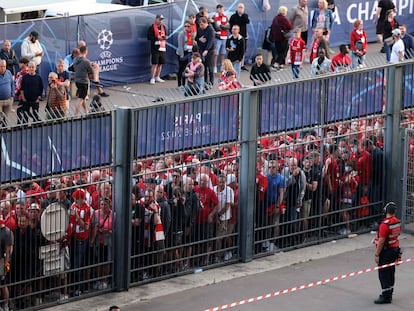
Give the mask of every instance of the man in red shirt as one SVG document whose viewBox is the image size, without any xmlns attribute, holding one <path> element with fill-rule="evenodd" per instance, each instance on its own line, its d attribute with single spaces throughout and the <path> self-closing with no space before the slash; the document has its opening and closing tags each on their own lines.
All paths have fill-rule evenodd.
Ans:
<svg viewBox="0 0 414 311">
<path fill-rule="evenodd" d="M 214 62 L 215 65 L 214 72 L 217 72 L 217 64 L 218 66 L 217 59 L 220 54 L 220 63 L 222 66 L 226 53 L 226 43 L 228 35 L 228 30 L 230 26 L 228 17 L 224 13 L 224 7 L 221 3 L 216 6 L 216 12 L 212 17 L 214 21 L 214 28 L 216 35 L 216 46 L 215 44 L 216 49 L 215 53 Z"/>
<path fill-rule="evenodd" d="M 79 268 L 82 268 L 85 264 L 85 259 L 86 253 L 88 249 L 88 242 L 89 232 L 91 220 L 91 208 L 86 201 L 86 194 L 85 190 L 81 189 L 77 189 L 72 195 L 74 202 L 71 207 L 70 214 L 69 226 L 68 231 L 69 235 L 74 236 L 74 249 L 73 251 L 75 255 L 74 259 L 74 268 L 79 269 L 75 274 L 75 279 L 76 283 L 83 281 L 83 271 Z M 75 292 L 75 296 L 79 296 L 82 290 L 78 289 Z"/>
<path fill-rule="evenodd" d="M 330 209 L 335 210 L 337 209 L 338 199 L 338 194 L 340 179 L 340 175 L 339 166 L 337 161 L 340 156 L 339 148 L 335 145 L 329 145 L 329 155 L 325 162 L 325 164 L 322 171 L 324 183 L 324 198 L 323 213 L 325 218 Z"/>
<path fill-rule="evenodd" d="M 333 57 L 331 61 L 331 68 L 330 68 L 332 72 L 343 72 L 351 70 L 352 66 L 352 62 L 350 57 L 349 54 L 349 49 L 347 45 L 342 44 L 339 48 L 340 52 L 334 56 Z"/>
<path fill-rule="evenodd" d="M 371 180 L 373 165 L 372 161 L 372 157 L 371 154 L 366 150 L 367 149 L 360 146 L 358 147 L 357 162 L 357 168 L 358 174 L 360 178 L 361 194 L 363 196 L 368 194 L 368 191 Z"/>
<path fill-rule="evenodd" d="M 376 242 L 375 261 L 379 266 L 395 262 L 395 261 L 399 260 L 400 252 L 398 237 L 401 232 L 401 225 L 400 220 L 395 217 L 396 205 L 394 202 L 388 202 L 384 208 L 385 218 L 380 225 Z M 376 301 L 375 299 L 375 304 L 387 304 L 392 302 L 393 287 L 395 282 L 395 265 L 384 268 L 378 270 L 380 283 L 381 283 L 382 293 Z"/>
<path fill-rule="evenodd" d="M 218 207 L 218 199 L 216 194 L 213 189 L 209 187 L 210 178 L 207 174 L 201 173 L 199 181 L 199 186 L 195 187 L 195 190 L 200 200 L 200 207 L 197 214 L 196 223 L 196 228 L 195 232 L 196 236 L 196 241 L 207 241 L 207 253 L 210 253 L 212 249 L 212 242 L 208 241 L 209 239 L 213 238 L 214 232 L 215 221 Z M 195 245 L 198 247 L 198 251 L 195 252 L 199 254 L 206 251 L 205 248 L 206 243 L 205 243 Z M 207 255 L 202 264 L 208 264 L 209 257 Z"/>
</svg>

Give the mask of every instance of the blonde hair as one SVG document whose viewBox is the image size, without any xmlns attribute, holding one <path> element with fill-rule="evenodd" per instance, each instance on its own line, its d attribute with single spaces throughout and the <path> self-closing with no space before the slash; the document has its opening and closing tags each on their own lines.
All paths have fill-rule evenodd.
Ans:
<svg viewBox="0 0 414 311">
<path fill-rule="evenodd" d="M 326 9 L 327 9 L 328 5 L 328 2 L 325 0 L 318 0 L 318 3 L 321 2 L 323 3 L 323 8 Z"/>
<path fill-rule="evenodd" d="M 287 7 L 285 6 L 280 6 L 278 10 L 278 14 L 280 14 L 286 16 L 288 11 Z"/>
<path fill-rule="evenodd" d="M 231 71 L 235 71 L 234 67 L 232 63 L 229 59 L 225 59 L 223 62 L 222 66 L 222 70 L 227 72 L 228 71 L 233 70 Z"/>
</svg>

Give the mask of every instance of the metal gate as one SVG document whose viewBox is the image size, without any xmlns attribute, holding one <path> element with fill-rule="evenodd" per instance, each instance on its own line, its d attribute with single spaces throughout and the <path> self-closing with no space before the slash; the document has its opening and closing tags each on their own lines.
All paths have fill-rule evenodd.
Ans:
<svg viewBox="0 0 414 311">
<path fill-rule="evenodd" d="M 402 188 L 403 200 L 402 221 L 404 230 L 411 233 L 414 233 L 414 129 L 405 129 L 404 151 L 403 170 L 404 174 L 403 183 L 403 190 Z"/>
</svg>

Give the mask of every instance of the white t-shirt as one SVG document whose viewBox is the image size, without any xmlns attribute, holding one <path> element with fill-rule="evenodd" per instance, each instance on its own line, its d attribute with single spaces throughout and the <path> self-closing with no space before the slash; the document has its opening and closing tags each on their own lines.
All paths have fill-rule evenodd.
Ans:
<svg viewBox="0 0 414 311">
<path fill-rule="evenodd" d="M 398 53 L 401 52 L 402 52 L 404 56 L 405 47 L 403 41 L 400 39 L 399 39 L 395 41 L 392 47 L 392 49 L 390 58 L 390 62 L 393 63 L 399 62 L 399 58 Z"/>
<path fill-rule="evenodd" d="M 220 213 L 225 207 L 226 203 L 234 204 L 234 193 L 232 189 L 226 185 L 223 191 L 219 192 L 217 186 L 213 186 L 215 187 L 213 189 L 216 194 L 218 199 L 218 213 Z M 219 217 L 220 221 L 230 220 L 231 218 L 231 208 L 229 208 L 224 214 Z"/>
</svg>

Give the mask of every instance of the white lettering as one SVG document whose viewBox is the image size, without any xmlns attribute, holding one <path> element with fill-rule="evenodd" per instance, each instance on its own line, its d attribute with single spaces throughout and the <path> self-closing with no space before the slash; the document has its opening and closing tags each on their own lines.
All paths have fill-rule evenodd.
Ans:
<svg viewBox="0 0 414 311">
<path fill-rule="evenodd" d="M 174 126 L 176 127 L 184 125 L 196 124 L 201 122 L 202 120 L 202 114 L 200 113 L 195 113 L 197 114 L 192 114 L 176 116 L 174 122 Z"/>
<path fill-rule="evenodd" d="M 364 9 L 363 6 L 364 4 L 362 3 L 359 4 L 359 10 L 358 19 L 364 20 L 368 20 L 369 18 L 369 3 L 367 2 L 365 2 L 365 7 Z"/>
</svg>

